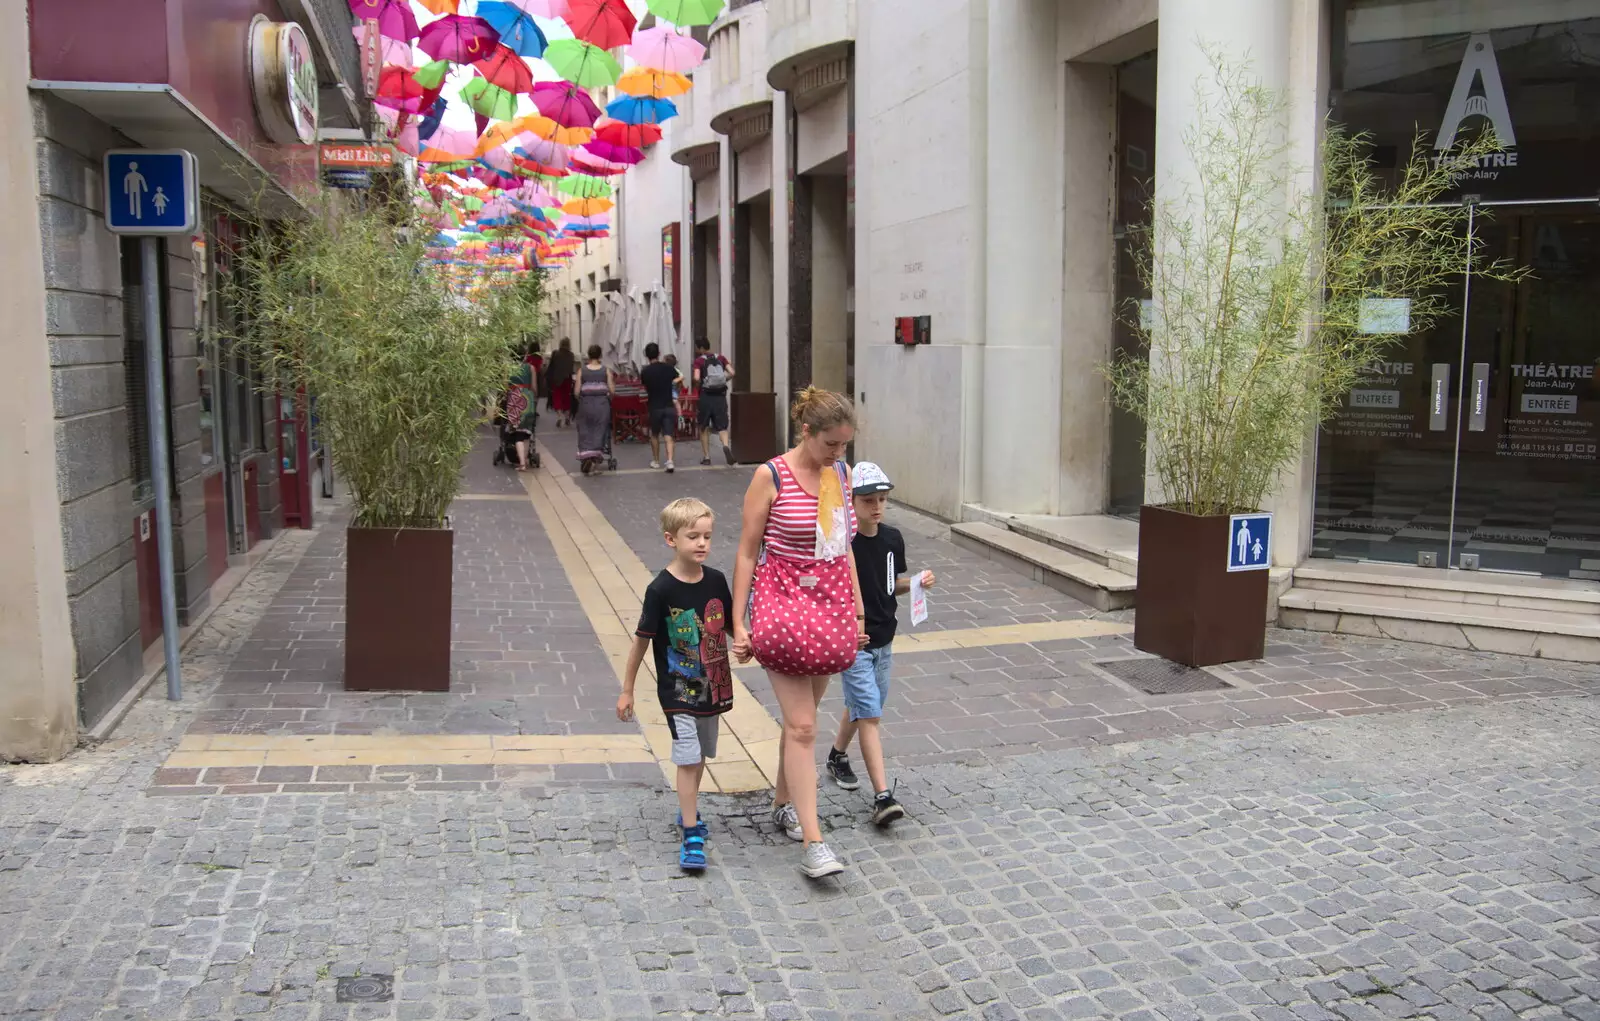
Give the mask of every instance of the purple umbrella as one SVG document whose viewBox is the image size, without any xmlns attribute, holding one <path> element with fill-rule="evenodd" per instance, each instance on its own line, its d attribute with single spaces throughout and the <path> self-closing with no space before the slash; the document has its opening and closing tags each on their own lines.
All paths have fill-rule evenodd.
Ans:
<svg viewBox="0 0 1600 1021">
<path fill-rule="evenodd" d="M 408 42 L 418 36 L 419 31 L 418 24 L 407 0 L 348 0 L 348 6 L 356 20 L 374 19 L 378 21 L 380 34 L 385 37 Z"/>
<path fill-rule="evenodd" d="M 492 26 L 481 18 L 448 15 L 429 24 L 421 30 L 418 46 L 436 60 L 447 60 L 459 64 L 469 64 L 491 56 L 499 44 L 499 35 Z"/>
<path fill-rule="evenodd" d="M 592 154 L 611 163 L 632 165 L 642 162 L 645 154 L 638 148 L 614 145 L 597 139 L 584 144 L 583 149 Z"/>
<path fill-rule="evenodd" d="M 600 115 L 600 109 L 582 88 L 569 81 L 535 83 L 531 93 L 532 100 L 541 113 L 563 127 L 576 128 L 591 128 Z"/>
</svg>

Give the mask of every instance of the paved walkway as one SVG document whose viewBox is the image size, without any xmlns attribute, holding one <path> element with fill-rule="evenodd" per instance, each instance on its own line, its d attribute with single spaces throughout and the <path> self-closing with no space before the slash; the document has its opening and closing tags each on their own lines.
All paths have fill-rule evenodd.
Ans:
<svg viewBox="0 0 1600 1021">
<path fill-rule="evenodd" d="M 913 559 L 941 573 L 931 621 L 901 643 L 887 732 L 892 770 L 911 817 L 886 833 L 866 825 L 864 796 L 824 788 L 823 825 L 851 868 L 840 880 L 808 885 L 794 869 L 798 852 L 764 818 L 776 728 L 760 671 L 747 671 L 712 787 L 753 794 L 708 794 L 712 870 L 698 879 L 678 873 L 658 717 L 622 727 L 612 713 L 620 657 L 643 584 L 665 558 L 653 522 L 661 504 L 688 491 L 707 497 L 724 523 L 713 560 L 728 564 L 747 468 L 648 474 L 638 448 L 620 448 L 626 472 L 580 479 L 553 457 L 533 476 L 489 471 L 487 442 L 466 467 L 467 492 L 458 504 L 455 690 L 425 695 L 343 693 L 338 683 L 340 521 L 313 533 L 288 533 L 199 631 L 186 653 L 187 702 L 145 697 L 110 741 L 47 767 L 0 767 L 0 1017 L 39 1021 L 266 1018 L 272 1021 L 747 1017 L 773 1019 L 1247 1019 L 1600 1019 L 1600 677 L 1591 669 L 1346 638 L 1274 631 L 1267 660 L 1215 673 L 1218 690 L 1151 696 L 1110 672 L 1131 658 L 1125 615 L 1103 615 L 954 547 L 939 524 L 901 513 Z"/>
</svg>

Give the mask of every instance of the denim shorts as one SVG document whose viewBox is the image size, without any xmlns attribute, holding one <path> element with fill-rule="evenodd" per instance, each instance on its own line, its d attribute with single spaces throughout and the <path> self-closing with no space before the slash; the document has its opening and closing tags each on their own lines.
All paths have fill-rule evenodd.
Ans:
<svg viewBox="0 0 1600 1021">
<path fill-rule="evenodd" d="M 892 645 L 886 645 L 858 652 L 854 663 L 841 674 L 844 701 L 850 712 L 852 720 L 876 719 L 881 717 L 889 685 L 892 654 Z"/>
</svg>

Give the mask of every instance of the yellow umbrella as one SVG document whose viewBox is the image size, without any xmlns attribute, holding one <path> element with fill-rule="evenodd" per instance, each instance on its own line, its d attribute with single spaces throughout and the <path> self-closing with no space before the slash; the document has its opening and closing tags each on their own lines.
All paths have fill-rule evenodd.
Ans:
<svg viewBox="0 0 1600 1021">
<path fill-rule="evenodd" d="M 692 81 L 684 75 L 674 72 L 637 67 L 625 73 L 617 83 L 617 88 L 624 93 L 635 96 L 661 99 L 683 95 L 692 89 Z"/>
<path fill-rule="evenodd" d="M 513 122 L 520 131 L 530 132 L 544 139 L 566 146 L 580 145 L 592 139 L 595 133 L 592 128 L 572 127 L 563 127 L 552 119 L 541 115 L 526 115 Z"/>
</svg>

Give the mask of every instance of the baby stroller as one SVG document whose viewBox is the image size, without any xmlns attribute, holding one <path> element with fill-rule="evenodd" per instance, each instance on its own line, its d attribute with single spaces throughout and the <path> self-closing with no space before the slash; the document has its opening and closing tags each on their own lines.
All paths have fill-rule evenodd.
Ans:
<svg viewBox="0 0 1600 1021">
<path fill-rule="evenodd" d="M 525 439 L 528 444 L 528 459 L 531 468 L 541 468 L 541 461 L 537 446 L 534 441 L 538 417 L 536 410 L 529 408 L 532 415 L 532 429 L 526 430 L 512 429 L 506 411 L 506 398 L 502 397 L 495 419 L 500 445 L 493 454 L 493 464 L 497 467 L 507 465 L 516 466 L 518 462 L 517 441 Z"/>
</svg>

